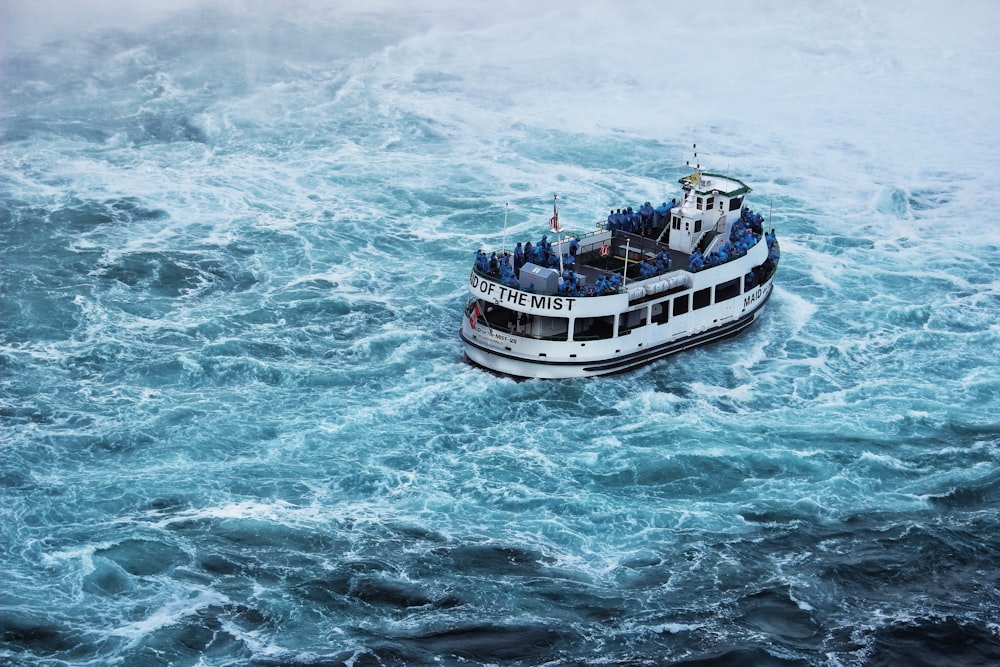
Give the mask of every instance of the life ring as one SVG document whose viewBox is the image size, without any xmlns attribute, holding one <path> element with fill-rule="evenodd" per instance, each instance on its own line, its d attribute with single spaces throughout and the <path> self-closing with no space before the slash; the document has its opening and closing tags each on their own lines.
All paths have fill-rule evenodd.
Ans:
<svg viewBox="0 0 1000 667">
<path fill-rule="evenodd" d="M 599 254 L 603 257 L 608 257 L 610 254 L 610 246 L 606 243 L 600 247 Z"/>
</svg>

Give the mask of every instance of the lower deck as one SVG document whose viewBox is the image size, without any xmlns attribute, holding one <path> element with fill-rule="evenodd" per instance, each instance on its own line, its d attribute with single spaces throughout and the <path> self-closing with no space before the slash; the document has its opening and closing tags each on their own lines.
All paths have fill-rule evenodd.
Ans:
<svg viewBox="0 0 1000 667">
<path fill-rule="evenodd" d="M 614 374 L 628 371 L 681 351 L 715 342 L 738 334 L 753 324 L 772 293 L 772 284 L 770 280 L 754 289 L 752 301 L 745 301 L 742 311 L 731 310 L 729 317 L 701 319 L 702 325 L 694 326 L 686 315 L 668 325 L 643 326 L 619 336 L 597 341 L 539 342 L 490 330 L 482 333 L 464 326 L 461 336 L 467 360 L 488 370 L 515 377 L 556 379 Z"/>
</svg>

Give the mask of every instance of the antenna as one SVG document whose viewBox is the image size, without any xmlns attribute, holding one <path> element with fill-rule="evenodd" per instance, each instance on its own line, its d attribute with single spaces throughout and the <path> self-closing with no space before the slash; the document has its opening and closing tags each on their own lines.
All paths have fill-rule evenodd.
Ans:
<svg viewBox="0 0 1000 667">
<path fill-rule="evenodd" d="M 698 159 L 697 144 L 692 144 L 693 158 L 695 162 L 695 167 L 694 165 L 695 172 L 684 179 L 686 181 L 691 185 L 696 185 L 701 183 L 701 179 L 704 171 Z M 691 162 L 690 160 L 686 162 L 686 166 L 691 167 Z"/>
<path fill-rule="evenodd" d="M 559 264 L 560 280 L 564 271 L 562 253 L 563 255 L 562 247 L 561 232 L 562 230 L 558 220 L 557 199 L 557 194 L 553 194 L 553 216 L 550 220 L 551 229 L 557 234 L 557 243 L 556 247 L 559 254 Z"/>
<path fill-rule="evenodd" d="M 698 159 L 697 144 L 692 144 L 693 159 L 695 162 L 695 171 L 702 172 L 703 168 L 702 168 Z M 686 166 L 691 167 L 691 160 L 686 161 Z M 705 155 L 710 155 L 709 153 Z"/>
</svg>

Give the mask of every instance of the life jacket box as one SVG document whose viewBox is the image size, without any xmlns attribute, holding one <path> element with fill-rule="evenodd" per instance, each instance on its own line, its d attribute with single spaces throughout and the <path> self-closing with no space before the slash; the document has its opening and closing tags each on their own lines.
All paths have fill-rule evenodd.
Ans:
<svg viewBox="0 0 1000 667">
<path fill-rule="evenodd" d="M 536 293 L 554 293 L 558 292 L 559 282 L 559 274 L 558 270 L 541 266 L 531 263 L 525 263 L 520 269 L 519 278 L 521 290 L 532 291 Z"/>
</svg>

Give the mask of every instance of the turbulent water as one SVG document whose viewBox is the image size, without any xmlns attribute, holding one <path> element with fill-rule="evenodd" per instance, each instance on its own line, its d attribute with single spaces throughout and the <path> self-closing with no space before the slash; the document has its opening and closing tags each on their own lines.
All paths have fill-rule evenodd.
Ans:
<svg viewBox="0 0 1000 667">
<path fill-rule="evenodd" d="M 0 138 L 0 663 L 16 665 L 959 665 L 1000 663 L 1000 233 L 998 226 L 1000 11 L 992 3 L 843 0 L 825 3 L 497 3 L 491 4 L 190 2 L 141 11 L 122 2 L 4 6 Z M 783 253 L 774 295 L 755 327 L 736 339 L 675 356 L 630 374 L 591 380 L 514 382 L 465 364 L 457 335 L 475 250 L 541 237 L 556 193 L 564 227 L 589 231 L 608 209 L 674 197 L 695 141 L 704 165 L 747 181 L 752 205 L 777 231 Z"/>
</svg>

